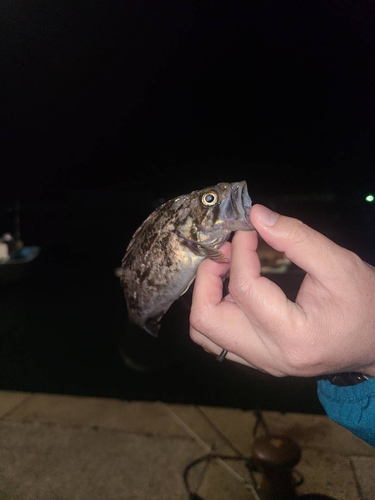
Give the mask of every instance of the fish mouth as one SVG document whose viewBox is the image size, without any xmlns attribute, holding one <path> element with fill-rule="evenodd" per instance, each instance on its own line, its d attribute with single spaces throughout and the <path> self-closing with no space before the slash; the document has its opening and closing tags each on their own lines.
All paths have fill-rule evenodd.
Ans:
<svg viewBox="0 0 375 500">
<path fill-rule="evenodd" d="M 246 181 L 232 183 L 231 187 L 230 202 L 228 205 L 226 213 L 227 217 L 234 220 L 236 225 L 235 230 L 255 230 L 249 219 L 250 209 L 252 205 L 252 201 L 249 195 Z"/>
</svg>

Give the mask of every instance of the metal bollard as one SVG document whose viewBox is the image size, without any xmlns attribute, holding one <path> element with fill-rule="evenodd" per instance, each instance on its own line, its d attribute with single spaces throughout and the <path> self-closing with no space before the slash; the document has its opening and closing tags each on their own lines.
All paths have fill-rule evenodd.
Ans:
<svg viewBox="0 0 375 500">
<path fill-rule="evenodd" d="M 269 434 L 256 439 L 253 446 L 253 461 L 259 467 L 262 474 L 261 486 L 266 496 L 266 500 L 291 500 L 298 499 L 293 482 L 292 470 L 300 460 L 301 456 L 301 449 L 294 440 L 286 436 Z"/>
</svg>

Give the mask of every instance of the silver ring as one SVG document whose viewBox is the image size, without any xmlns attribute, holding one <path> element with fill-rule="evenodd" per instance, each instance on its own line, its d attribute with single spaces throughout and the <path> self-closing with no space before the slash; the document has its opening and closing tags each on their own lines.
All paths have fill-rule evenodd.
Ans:
<svg viewBox="0 0 375 500">
<path fill-rule="evenodd" d="M 217 361 L 221 361 L 220 362 L 224 360 L 228 352 L 226 349 L 223 349 L 221 353 L 219 354 L 221 355 L 216 356 Z"/>
</svg>

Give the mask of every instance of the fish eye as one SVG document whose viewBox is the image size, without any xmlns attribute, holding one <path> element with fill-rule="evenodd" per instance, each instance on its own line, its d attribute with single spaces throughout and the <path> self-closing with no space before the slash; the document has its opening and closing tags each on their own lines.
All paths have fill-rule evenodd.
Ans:
<svg viewBox="0 0 375 500">
<path fill-rule="evenodd" d="M 211 191 L 202 195 L 201 200 L 204 206 L 212 206 L 216 204 L 218 200 L 218 196 L 216 192 L 212 191 Z"/>
</svg>

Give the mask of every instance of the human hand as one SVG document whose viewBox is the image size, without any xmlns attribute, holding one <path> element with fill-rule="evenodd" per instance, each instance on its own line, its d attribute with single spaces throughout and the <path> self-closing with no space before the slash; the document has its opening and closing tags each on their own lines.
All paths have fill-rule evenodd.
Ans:
<svg viewBox="0 0 375 500">
<path fill-rule="evenodd" d="M 220 264 L 207 259 L 198 268 L 194 289 L 190 320 L 190 334 L 192 339 L 208 351 L 218 354 L 224 349 L 228 350 L 227 358 L 243 363 L 276 376 L 314 376 L 331 373 L 356 371 L 375 376 L 375 268 L 364 262 L 355 254 L 337 245 L 327 238 L 298 220 L 276 214 L 262 205 L 254 205 L 250 212 L 250 220 L 263 239 L 272 247 L 285 253 L 288 258 L 307 273 L 301 285 L 295 302 L 290 301 L 276 284 L 260 275 L 261 267 L 257 252 L 257 233 L 237 231 L 231 244 L 227 243 L 220 249 L 228 258 L 229 264 Z M 223 298 L 223 279 L 230 267 L 229 295 Z"/>
</svg>

